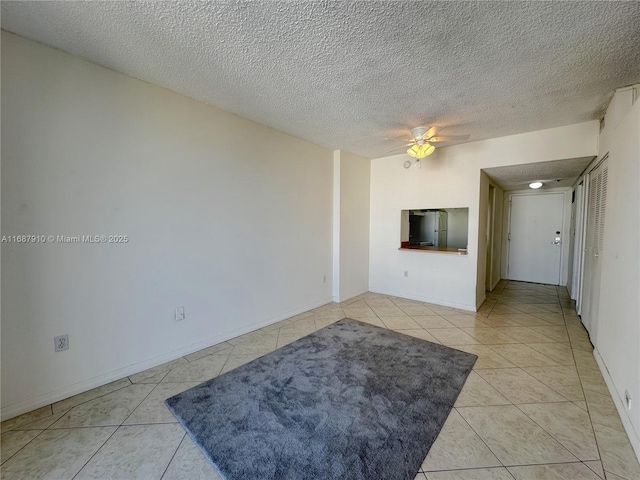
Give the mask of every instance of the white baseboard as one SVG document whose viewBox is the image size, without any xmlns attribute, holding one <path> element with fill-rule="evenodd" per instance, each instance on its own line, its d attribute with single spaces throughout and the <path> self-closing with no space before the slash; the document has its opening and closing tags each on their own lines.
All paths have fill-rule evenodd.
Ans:
<svg viewBox="0 0 640 480">
<path fill-rule="evenodd" d="M 640 463 L 640 432 L 636 431 L 626 409 L 625 402 L 619 394 L 602 358 L 597 349 L 594 349 L 594 357 L 611 395 L 625 430 L 638 460 Z"/>
<path fill-rule="evenodd" d="M 236 337 L 256 330 L 293 316 L 332 302 L 331 297 L 301 308 L 286 312 L 250 325 L 217 335 L 209 337 L 199 342 L 144 361 L 133 364 L 96 377 L 91 378 L 8 406 L 2 406 L 0 415 L 0 419 L 3 421 L 87 391 L 168 362 Z"/>
<path fill-rule="evenodd" d="M 395 296 L 423 302 L 465 310 L 473 312 L 477 312 L 476 306 L 471 304 L 466 304 L 445 300 L 419 295 L 407 294 L 403 292 L 396 292 L 378 288 L 371 285 L 369 291 L 373 293 L 378 293 L 378 294 Z"/>
</svg>

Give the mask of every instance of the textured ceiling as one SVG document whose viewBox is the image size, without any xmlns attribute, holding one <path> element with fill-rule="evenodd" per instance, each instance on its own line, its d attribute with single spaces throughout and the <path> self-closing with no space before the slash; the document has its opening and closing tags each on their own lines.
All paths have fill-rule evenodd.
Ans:
<svg viewBox="0 0 640 480">
<path fill-rule="evenodd" d="M 527 189 L 529 184 L 534 181 L 539 181 L 543 182 L 543 189 L 572 186 L 580 175 L 587 168 L 589 164 L 595 157 L 591 156 L 570 159 L 509 166 L 488 168 L 482 170 L 499 186 L 505 191 Z"/>
<path fill-rule="evenodd" d="M 394 1 L 342 2 L 320 1 L 203 2 L 199 1 L 159 2 L 2 2 L 2 28 L 86 58 L 94 62 L 207 103 L 329 148 L 340 148 L 368 157 L 382 156 L 404 141 L 383 139 L 407 136 L 410 128 L 419 125 L 436 125 L 440 134 L 470 134 L 469 142 L 600 118 L 615 88 L 640 81 L 640 2 L 565 1 L 543 2 L 402 2 Z"/>
</svg>

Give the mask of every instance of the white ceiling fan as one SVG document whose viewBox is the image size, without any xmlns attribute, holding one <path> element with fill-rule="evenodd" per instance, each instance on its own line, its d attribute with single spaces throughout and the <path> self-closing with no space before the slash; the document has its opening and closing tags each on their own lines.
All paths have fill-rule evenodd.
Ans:
<svg viewBox="0 0 640 480">
<path fill-rule="evenodd" d="M 411 134 L 412 138 L 408 143 L 389 152 L 388 153 L 408 147 L 407 154 L 419 160 L 431 154 L 435 149 L 434 143 L 465 140 L 469 138 L 469 135 L 437 135 L 435 131 L 435 127 L 422 126 L 411 129 Z"/>
</svg>

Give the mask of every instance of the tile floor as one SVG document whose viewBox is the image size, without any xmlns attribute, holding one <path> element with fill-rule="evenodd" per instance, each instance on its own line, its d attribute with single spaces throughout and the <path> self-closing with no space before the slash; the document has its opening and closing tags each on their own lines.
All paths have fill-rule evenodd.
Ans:
<svg viewBox="0 0 640 480">
<path fill-rule="evenodd" d="M 341 304 L 330 304 L 107 385 L 3 422 L 1 440 L 1 478 L 10 479 L 210 479 L 220 478 L 163 404 L 163 399 L 252 360 L 346 316 L 476 354 L 478 360 L 438 438 L 423 463 L 416 480 L 449 480 L 640 479 L 640 469 L 593 356 L 591 345 L 564 287 L 501 281 L 477 314 L 409 300 L 368 293 Z"/>
</svg>

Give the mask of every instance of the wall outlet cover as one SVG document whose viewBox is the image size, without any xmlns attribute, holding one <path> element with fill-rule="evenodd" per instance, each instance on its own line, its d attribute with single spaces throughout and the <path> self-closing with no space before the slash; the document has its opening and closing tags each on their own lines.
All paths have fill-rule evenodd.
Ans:
<svg viewBox="0 0 640 480">
<path fill-rule="evenodd" d="M 54 337 L 54 352 L 58 352 L 66 350 L 70 349 L 69 348 L 69 338 L 68 334 L 63 335 Z"/>
</svg>

